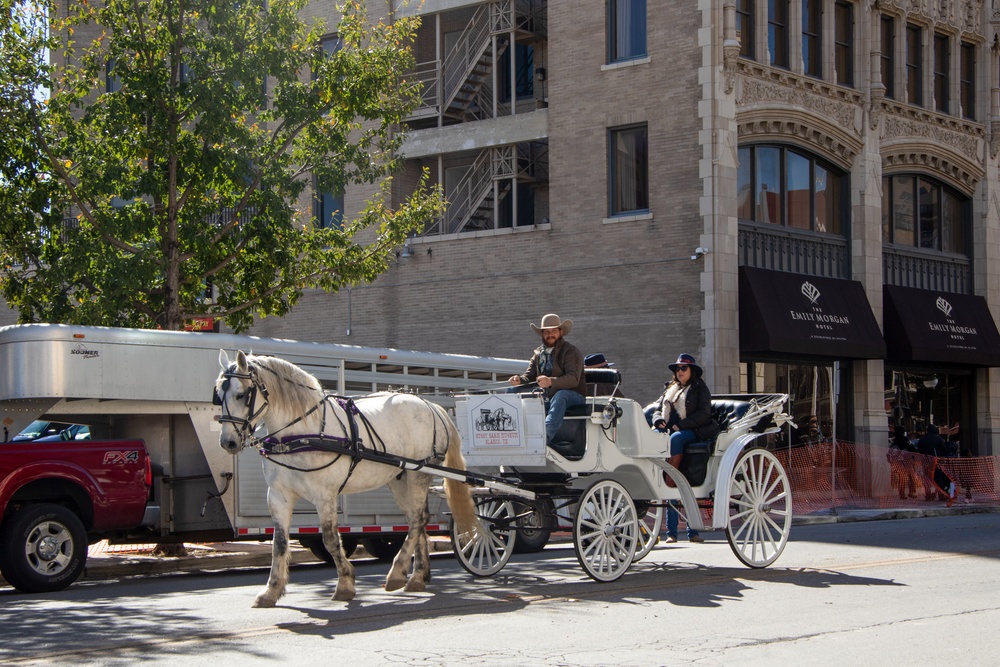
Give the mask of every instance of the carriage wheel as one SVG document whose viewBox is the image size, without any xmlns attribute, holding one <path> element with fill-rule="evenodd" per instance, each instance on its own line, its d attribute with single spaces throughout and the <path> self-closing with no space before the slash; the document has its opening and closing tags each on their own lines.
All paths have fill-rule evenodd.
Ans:
<svg viewBox="0 0 1000 667">
<path fill-rule="evenodd" d="M 664 509 L 661 505 L 657 507 L 647 507 L 646 512 L 638 519 L 638 528 L 639 540 L 633 560 L 633 562 L 637 562 L 649 554 L 649 553 L 657 543 L 659 539 L 659 533 L 663 526 Z M 637 508 L 637 513 L 641 512 L 641 508 Z"/>
<path fill-rule="evenodd" d="M 612 480 L 601 480 L 593 484 L 581 497 L 574 521 L 574 545 L 578 561 L 590 577 L 600 582 L 611 582 L 621 577 L 631 564 L 639 541 L 639 533 L 634 504 L 627 491 L 619 483 Z"/>
<path fill-rule="evenodd" d="M 452 542 L 454 551 L 459 562 L 464 569 L 475 576 L 490 576 L 501 570 L 510 559 L 516 539 L 516 530 L 514 524 L 516 515 L 512 501 L 489 498 L 476 499 L 476 513 L 480 524 L 474 534 L 466 533 L 458 534 L 456 526 L 452 525 Z"/>
<path fill-rule="evenodd" d="M 729 514 L 726 532 L 728 541 L 734 553 L 745 565 L 755 568 L 765 567 L 778 558 L 787 542 L 792 520 L 792 502 L 790 486 L 784 468 L 773 454 L 763 449 L 750 449 L 743 454 L 735 468 L 729 484 Z"/>
</svg>

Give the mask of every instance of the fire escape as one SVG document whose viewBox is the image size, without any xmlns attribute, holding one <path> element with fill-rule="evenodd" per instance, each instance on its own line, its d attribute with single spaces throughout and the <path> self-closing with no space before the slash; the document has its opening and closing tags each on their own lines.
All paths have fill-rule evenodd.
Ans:
<svg viewBox="0 0 1000 667">
<path fill-rule="evenodd" d="M 518 92 L 534 86 L 533 49 L 516 46 L 537 42 L 544 32 L 545 2 L 541 0 L 500 0 L 479 5 L 452 47 L 440 61 L 418 65 L 417 76 L 423 82 L 422 105 L 411 118 L 415 126 L 432 122 L 440 127 L 503 117 L 536 109 L 534 99 L 518 100 Z M 461 179 L 446 192 L 449 204 L 446 216 L 425 228 L 424 236 L 472 232 L 531 224 L 530 201 L 534 185 L 547 178 L 547 145 L 543 141 L 489 147 L 478 154 Z"/>
</svg>

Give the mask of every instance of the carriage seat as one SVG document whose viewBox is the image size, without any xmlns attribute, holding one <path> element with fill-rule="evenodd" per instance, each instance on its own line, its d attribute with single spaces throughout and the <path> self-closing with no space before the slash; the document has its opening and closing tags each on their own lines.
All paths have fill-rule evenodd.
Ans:
<svg viewBox="0 0 1000 667">
<path fill-rule="evenodd" d="M 568 407 L 562 424 L 551 442 L 547 445 L 569 461 L 580 461 L 586 453 L 586 425 L 589 421 L 591 414 L 595 411 L 603 411 L 605 406 L 601 404 L 586 404 Z"/>
<path fill-rule="evenodd" d="M 623 396 L 619 388 L 622 381 L 622 377 L 619 370 L 612 368 L 588 368 L 584 370 L 584 376 L 586 383 L 586 394 L 589 396 L 606 396 L 615 395 L 621 397 Z"/>
<path fill-rule="evenodd" d="M 720 426 L 720 433 L 728 430 L 731 424 L 740 419 L 746 414 L 750 406 L 749 402 L 741 400 L 727 399 L 712 399 L 711 417 Z M 716 436 L 709 441 L 691 443 L 685 449 L 685 453 L 710 453 L 714 447 Z M 652 418 L 659 406 L 659 402 L 654 402 L 644 407 L 644 414 L 648 425 L 652 428 Z"/>
</svg>

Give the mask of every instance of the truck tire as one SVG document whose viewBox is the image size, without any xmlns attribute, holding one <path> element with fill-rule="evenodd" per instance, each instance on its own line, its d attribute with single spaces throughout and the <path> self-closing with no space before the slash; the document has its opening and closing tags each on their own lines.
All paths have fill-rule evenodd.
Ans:
<svg viewBox="0 0 1000 667">
<path fill-rule="evenodd" d="M 552 500 L 544 499 L 534 506 L 515 503 L 515 511 L 520 515 L 526 512 L 531 513 L 517 522 L 518 535 L 513 548 L 513 553 L 535 553 L 543 550 L 549 540 L 551 533 L 556 527 L 557 521 Z"/>
<path fill-rule="evenodd" d="M 393 560 L 400 549 L 405 539 L 405 534 L 377 538 L 367 537 L 361 539 L 361 543 L 369 554 L 380 561 L 389 561 Z"/>
<path fill-rule="evenodd" d="M 326 548 L 324 544 L 321 536 L 299 537 L 299 543 L 310 550 L 316 558 L 326 563 L 333 564 L 333 558 Z M 350 558 L 358 546 L 358 538 L 347 536 L 341 536 L 342 549 L 345 557 Z"/>
<path fill-rule="evenodd" d="M 63 506 L 51 504 L 26 505 L 8 516 L 0 530 L 0 571 L 9 584 L 25 593 L 51 592 L 65 589 L 82 574 L 87 557 L 88 545 L 86 532 L 82 522 L 74 512 Z"/>
</svg>

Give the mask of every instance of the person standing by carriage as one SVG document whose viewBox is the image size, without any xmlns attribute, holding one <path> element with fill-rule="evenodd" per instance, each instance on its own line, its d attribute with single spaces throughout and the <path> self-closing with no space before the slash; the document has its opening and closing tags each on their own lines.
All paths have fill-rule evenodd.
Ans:
<svg viewBox="0 0 1000 667">
<path fill-rule="evenodd" d="M 652 418 L 653 429 L 659 432 L 668 433 L 670 438 L 670 455 L 666 462 L 679 469 L 686 444 L 712 439 L 720 431 L 719 425 L 712 419 L 711 392 L 702 378 L 703 370 L 697 363 L 694 356 L 682 352 L 676 362 L 667 366 L 674 374 L 673 380 L 665 385 L 665 390 L 658 401 L 659 406 Z M 673 480 L 665 475 L 667 486 L 675 486 Z"/>
<path fill-rule="evenodd" d="M 544 392 L 546 407 L 546 429 L 547 443 L 551 443 L 563 421 L 567 408 L 585 404 L 586 384 L 584 373 L 584 357 L 581 351 L 565 339 L 572 329 L 572 320 L 561 320 L 557 314 L 545 314 L 539 325 L 530 324 L 531 329 L 542 338 L 542 345 L 535 349 L 527 369 L 523 374 L 511 376 L 508 382 L 515 387 L 537 384 Z"/>
</svg>

